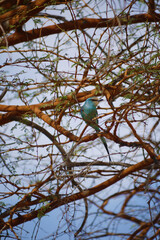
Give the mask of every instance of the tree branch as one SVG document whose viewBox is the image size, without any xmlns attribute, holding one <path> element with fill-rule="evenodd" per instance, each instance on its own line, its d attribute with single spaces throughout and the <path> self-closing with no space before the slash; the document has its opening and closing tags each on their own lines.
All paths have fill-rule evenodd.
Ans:
<svg viewBox="0 0 160 240">
<path fill-rule="evenodd" d="M 159 22 L 160 20 L 160 14 L 156 14 L 156 16 L 153 16 L 147 13 L 143 14 L 141 14 L 129 16 L 113 18 L 104 18 L 100 19 L 90 18 L 85 18 L 77 20 L 64 22 L 65 23 L 57 24 L 41 28 L 34 29 L 24 32 L 16 32 L 9 36 L 8 35 L 7 42 L 8 40 L 8 46 L 11 46 L 19 43 L 24 42 L 30 41 L 35 39 L 53 34 L 61 33 L 67 31 L 69 31 L 77 29 L 82 30 L 88 28 L 104 28 L 115 27 L 121 25 L 129 25 L 137 23 L 152 22 Z M 6 40 L 2 39 L 0 43 L 0 47 L 5 47 L 6 45 Z"/>
<path fill-rule="evenodd" d="M 48 204 L 45 210 L 44 214 L 49 212 L 63 205 L 65 205 L 68 203 L 74 202 L 81 199 L 88 197 L 105 189 L 124 178 L 129 175 L 137 171 L 141 170 L 150 165 L 154 163 L 153 159 L 148 159 L 144 161 L 143 161 L 131 166 L 124 170 L 119 174 L 117 174 L 111 178 L 89 189 L 87 189 L 81 192 L 76 193 L 64 198 L 53 201 L 49 203 Z M 1 222 L 0 224 L 0 228 L 3 228 L 3 230 L 9 229 L 9 226 L 12 225 L 12 227 L 23 223 L 31 220 L 35 218 L 37 218 L 38 213 L 41 211 L 41 207 L 40 209 L 33 211 L 32 212 L 21 216 L 14 219 L 9 219 L 8 222 L 5 223 L 5 227 Z M 158 158 L 158 161 L 160 161 L 160 155 L 156 158 Z M 42 183 L 39 184 L 42 185 Z"/>
</svg>

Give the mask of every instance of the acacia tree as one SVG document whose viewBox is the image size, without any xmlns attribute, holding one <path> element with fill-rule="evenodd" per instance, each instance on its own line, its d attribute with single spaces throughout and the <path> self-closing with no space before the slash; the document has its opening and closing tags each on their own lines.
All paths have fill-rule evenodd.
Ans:
<svg viewBox="0 0 160 240">
<path fill-rule="evenodd" d="M 116 0 L 102 1 L 90 0 L 86 1 L 14 0 L 9 1 L 4 0 L 0 2 L 1 65 L 0 88 L 1 93 L 0 116 L 1 131 L 0 142 L 1 179 L 0 196 L 1 211 L 0 222 L 0 229 L 1 238 L 8 239 L 24 239 L 26 232 L 29 239 L 53 239 L 70 238 L 74 235 L 76 239 L 157 239 L 160 233 L 159 190 L 159 143 L 160 139 L 159 135 L 160 127 L 159 123 L 160 85 L 159 76 L 160 64 L 159 39 L 160 5 L 158 0 L 131 1 L 120 1 Z M 79 112 L 80 107 L 86 99 L 93 96 L 100 96 L 104 101 L 98 108 L 99 125 L 101 132 L 97 134 L 83 122 Z M 99 136 L 105 137 L 110 150 L 112 162 L 110 163 L 104 147 L 99 140 Z"/>
</svg>

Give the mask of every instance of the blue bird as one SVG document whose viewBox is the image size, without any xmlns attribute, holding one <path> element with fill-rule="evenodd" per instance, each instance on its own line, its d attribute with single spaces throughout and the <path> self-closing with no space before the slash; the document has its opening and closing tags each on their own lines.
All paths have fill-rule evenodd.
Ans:
<svg viewBox="0 0 160 240">
<path fill-rule="evenodd" d="M 98 119 L 94 119 L 98 116 L 98 113 L 96 107 L 97 106 L 99 101 L 102 101 L 97 99 L 99 98 L 95 97 L 90 97 L 92 98 L 88 98 L 85 102 L 80 111 L 82 117 L 85 122 L 94 129 L 95 129 L 95 130 L 98 134 L 100 131 L 98 124 Z M 104 137 L 100 137 L 101 140 L 109 156 L 109 161 L 111 161 L 111 159 L 107 145 L 106 141 Z"/>
</svg>

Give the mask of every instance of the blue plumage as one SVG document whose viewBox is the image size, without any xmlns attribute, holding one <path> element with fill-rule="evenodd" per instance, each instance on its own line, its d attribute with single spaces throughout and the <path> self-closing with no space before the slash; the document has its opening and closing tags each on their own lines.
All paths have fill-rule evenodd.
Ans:
<svg viewBox="0 0 160 240">
<path fill-rule="evenodd" d="M 94 129 L 98 134 L 100 131 L 100 130 L 98 126 L 98 119 L 94 119 L 98 116 L 98 113 L 96 107 L 98 103 L 99 102 L 97 97 L 91 97 L 93 98 L 88 98 L 85 102 L 80 111 L 82 117 L 85 122 Z M 105 137 L 100 137 L 101 140 L 109 156 L 109 161 L 111 161 L 110 155 L 109 152 L 106 141 L 104 138 Z"/>
</svg>

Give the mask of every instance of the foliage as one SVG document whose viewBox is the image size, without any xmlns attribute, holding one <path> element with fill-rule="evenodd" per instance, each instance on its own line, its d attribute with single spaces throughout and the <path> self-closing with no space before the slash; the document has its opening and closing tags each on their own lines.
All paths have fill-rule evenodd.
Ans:
<svg viewBox="0 0 160 240">
<path fill-rule="evenodd" d="M 136 1 L 101 0 L 77 1 L 22 0 L 18 1 L 13 0 L 9 2 L 5 0 L 0 3 L 1 14 L 0 19 L 1 74 L 0 79 L 0 122 L 1 126 L 0 147 L 1 174 L 0 187 L 0 205 L 1 209 L 0 224 L 0 235 L 2 239 L 25 239 L 26 232 L 29 239 L 73 239 L 109 239 L 158 239 L 160 232 L 159 193 L 160 195 L 159 181 L 160 139 L 159 135 L 160 127 L 160 83 L 159 78 L 160 64 L 159 37 L 160 5 L 158 0 Z M 79 112 L 81 106 L 87 98 L 97 95 L 105 101 L 98 106 L 100 134 L 97 134 L 83 122 Z M 112 162 L 109 163 L 107 154 L 98 136 L 105 136 L 110 150 Z"/>
</svg>

